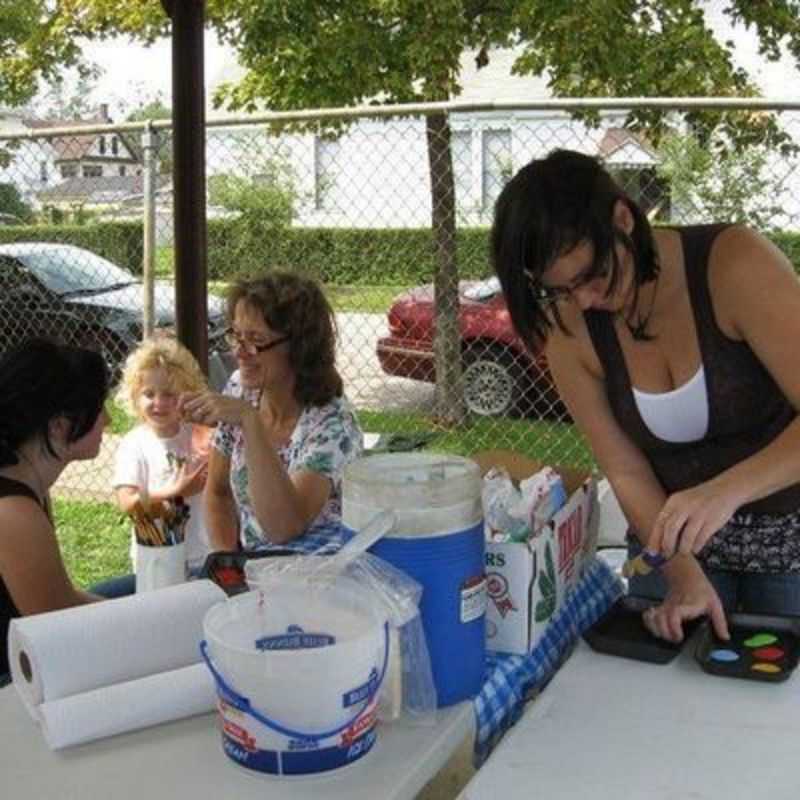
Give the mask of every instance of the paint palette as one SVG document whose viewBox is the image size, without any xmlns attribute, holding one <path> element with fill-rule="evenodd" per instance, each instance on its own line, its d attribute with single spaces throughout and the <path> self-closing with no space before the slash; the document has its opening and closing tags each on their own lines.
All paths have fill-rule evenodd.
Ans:
<svg viewBox="0 0 800 800">
<path fill-rule="evenodd" d="M 653 663 L 665 664 L 673 660 L 683 647 L 683 642 L 673 643 L 653 636 L 645 626 L 642 620 L 642 612 L 658 603 L 656 601 L 634 596 L 626 596 L 619 599 L 602 618 L 584 633 L 584 639 L 596 651 L 631 659 Z M 684 625 L 684 642 L 688 639 L 697 623 L 691 622 Z"/>
<path fill-rule="evenodd" d="M 263 552 L 241 551 L 219 551 L 210 553 L 207 557 L 199 577 L 209 579 L 222 588 L 229 597 L 248 590 L 244 568 L 247 561 L 251 559 L 296 555 L 295 551 L 284 549 L 276 549 Z"/>
<path fill-rule="evenodd" d="M 709 622 L 702 629 L 695 653 L 696 659 L 705 671 L 718 676 L 742 678 L 768 682 L 780 682 L 786 680 L 797 665 L 800 652 L 800 618 L 733 613 L 727 616 L 731 638 L 728 642 L 717 638 Z"/>
</svg>

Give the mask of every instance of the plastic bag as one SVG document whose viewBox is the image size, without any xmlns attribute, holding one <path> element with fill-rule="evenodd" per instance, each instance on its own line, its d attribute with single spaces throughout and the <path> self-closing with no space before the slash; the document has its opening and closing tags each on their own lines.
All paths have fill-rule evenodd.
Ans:
<svg viewBox="0 0 800 800">
<path fill-rule="evenodd" d="M 482 499 L 487 536 L 490 541 L 525 541 L 531 533 L 527 515 L 522 505 L 522 495 L 512 480 L 507 470 L 501 467 L 491 467 L 483 478 Z"/>
<path fill-rule="evenodd" d="M 482 492 L 484 515 L 490 541 L 526 541 L 538 532 L 566 502 L 567 496 L 562 479 L 552 467 L 545 467 L 516 485 L 505 468 L 493 466 L 484 477 Z"/>
<path fill-rule="evenodd" d="M 535 535 L 566 502 L 567 496 L 563 481 L 557 472 L 551 467 L 545 467 L 520 483 L 520 492 L 522 496 L 522 506 L 526 509 L 530 527 Z"/>
<path fill-rule="evenodd" d="M 248 562 L 245 569 L 249 586 L 269 592 L 270 581 L 297 580 L 307 582 L 309 592 L 323 592 L 342 578 L 356 582 L 364 593 L 364 601 L 383 610 L 390 627 L 390 659 L 379 700 L 378 715 L 382 721 L 391 721 L 404 714 L 411 723 L 434 724 L 436 720 L 437 697 L 424 630 L 418 608 L 423 588 L 417 581 L 382 559 L 369 553 L 362 553 L 339 568 L 331 557 L 313 554 Z"/>
</svg>

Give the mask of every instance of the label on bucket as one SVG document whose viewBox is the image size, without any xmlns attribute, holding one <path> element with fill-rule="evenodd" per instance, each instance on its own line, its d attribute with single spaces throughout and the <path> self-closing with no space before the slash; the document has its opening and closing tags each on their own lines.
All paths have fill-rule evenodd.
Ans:
<svg viewBox="0 0 800 800">
<path fill-rule="evenodd" d="M 379 678 L 377 670 L 373 668 L 370 673 L 368 680 L 364 684 L 344 693 L 342 699 L 343 707 L 348 708 L 364 701 L 375 691 Z"/>
<path fill-rule="evenodd" d="M 485 614 L 487 603 L 487 585 L 485 575 L 471 577 L 461 584 L 460 591 L 460 619 L 461 623 L 467 623 L 478 619 Z"/>
<path fill-rule="evenodd" d="M 222 743 L 225 754 L 238 764 L 253 771 L 276 775 L 306 775 L 330 771 L 346 766 L 362 757 L 372 748 L 376 738 L 376 706 L 374 702 L 360 714 L 353 724 L 339 734 L 326 739 L 285 737 L 267 729 L 261 723 L 220 699 L 219 708 L 222 719 Z"/>
<path fill-rule="evenodd" d="M 305 632 L 299 625 L 289 625 L 285 634 L 265 636 L 255 640 L 254 644 L 257 650 L 265 651 L 311 649 L 329 646 L 335 644 L 336 640 L 335 636 L 321 632 Z"/>
</svg>

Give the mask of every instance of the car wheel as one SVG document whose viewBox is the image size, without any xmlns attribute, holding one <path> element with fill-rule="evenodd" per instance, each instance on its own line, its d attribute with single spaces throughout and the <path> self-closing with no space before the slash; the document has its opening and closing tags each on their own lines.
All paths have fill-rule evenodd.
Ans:
<svg viewBox="0 0 800 800">
<path fill-rule="evenodd" d="M 511 354 L 490 348 L 481 349 L 473 348 L 464 354 L 463 389 L 465 404 L 468 410 L 480 416 L 497 416 L 524 412 L 527 381 L 518 365 Z"/>
</svg>

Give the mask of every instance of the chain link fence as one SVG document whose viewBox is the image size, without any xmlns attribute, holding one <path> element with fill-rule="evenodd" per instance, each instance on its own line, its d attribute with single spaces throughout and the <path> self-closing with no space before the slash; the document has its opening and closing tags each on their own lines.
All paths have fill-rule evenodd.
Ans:
<svg viewBox="0 0 800 800">
<path fill-rule="evenodd" d="M 382 435 L 380 446 L 403 447 L 426 441 L 438 449 L 467 452 L 487 446 L 519 449 L 551 463 L 590 466 L 591 456 L 571 425 L 540 354 L 528 354 L 514 334 L 488 260 L 488 234 L 494 202 L 509 176 L 530 160 L 561 146 L 600 156 L 655 224 L 679 224 L 726 220 L 746 221 L 768 234 L 800 267 L 800 104 L 772 105 L 757 101 L 618 101 L 554 101 L 532 105 L 438 106 L 288 114 L 210 122 L 206 130 L 209 303 L 208 325 L 211 349 L 222 348 L 224 286 L 234 275 L 278 267 L 306 271 L 323 281 L 338 314 L 340 371 L 366 431 Z M 171 133 L 167 122 L 59 127 L 12 118 L 0 116 L 0 350 L 37 334 L 99 348 L 114 372 L 148 329 L 167 330 L 174 325 Z M 109 502 L 111 465 L 117 440 L 130 422 L 118 416 L 96 462 L 70 465 L 56 488 L 63 496 Z M 460 365 L 437 384 L 434 331 L 449 310 L 459 340 L 450 346 Z M 433 285 L 438 270 L 458 271 L 458 308 L 435 309 Z M 650 134 L 625 127 L 625 115 L 633 108 L 645 116 L 663 109 L 666 123 Z M 717 127 L 698 123 L 702 113 L 716 114 Z M 584 123 L 571 116 L 576 110 L 593 117 Z M 151 296 L 142 277 L 156 276 Z M 211 376 L 217 386 L 224 377 L 220 370 Z M 444 125 L 428 125 L 433 113 Z"/>
</svg>

